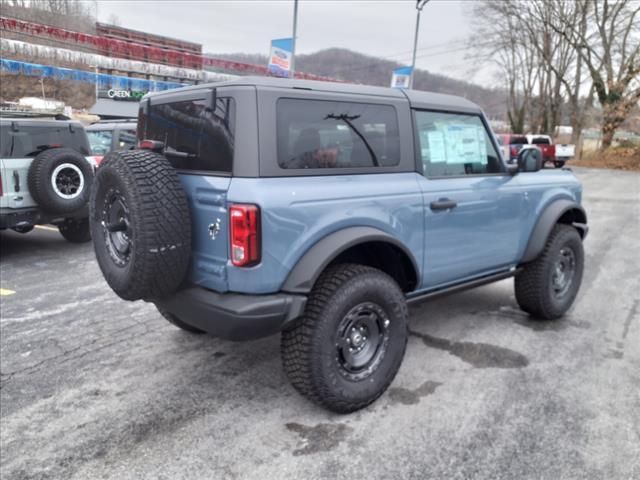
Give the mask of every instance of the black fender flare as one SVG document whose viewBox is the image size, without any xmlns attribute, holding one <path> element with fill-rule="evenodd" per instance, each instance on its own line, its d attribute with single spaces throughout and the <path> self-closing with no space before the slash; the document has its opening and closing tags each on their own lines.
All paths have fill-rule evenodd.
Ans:
<svg viewBox="0 0 640 480">
<path fill-rule="evenodd" d="M 410 260 L 418 279 L 420 270 L 413 255 L 405 245 L 390 234 L 376 228 L 364 226 L 350 227 L 332 233 L 326 236 L 313 245 L 297 262 L 287 277 L 281 289 L 284 292 L 308 294 L 322 272 L 332 261 L 349 248 L 359 244 L 370 242 L 386 242 L 400 249 Z"/>
<path fill-rule="evenodd" d="M 574 201 L 566 199 L 557 199 L 547 206 L 538 219 L 533 229 L 521 261 L 523 263 L 529 262 L 535 259 L 542 251 L 549 235 L 553 227 L 560 219 L 564 215 L 568 212 L 572 212 L 572 218 L 570 224 L 574 226 L 580 233 L 583 238 L 586 236 L 588 230 L 587 225 L 587 218 L 583 207 Z"/>
</svg>

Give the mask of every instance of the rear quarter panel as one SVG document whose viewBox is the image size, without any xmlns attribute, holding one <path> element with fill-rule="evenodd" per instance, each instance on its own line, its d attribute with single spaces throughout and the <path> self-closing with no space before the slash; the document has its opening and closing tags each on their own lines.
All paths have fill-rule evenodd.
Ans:
<svg viewBox="0 0 640 480">
<path fill-rule="evenodd" d="M 351 226 L 368 226 L 377 228 L 397 238 L 413 252 L 418 264 L 422 265 L 423 219 L 423 203 L 416 172 L 406 173 L 322 176 L 287 178 L 233 178 L 228 193 L 228 203 L 255 203 L 261 208 L 262 236 L 262 262 L 253 268 L 237 268 L 227 263 L 228 288 L 231 292 L 269 293 L 278 291 L 297 262 L 317 241 L 332 233 Z"/>
</svg>

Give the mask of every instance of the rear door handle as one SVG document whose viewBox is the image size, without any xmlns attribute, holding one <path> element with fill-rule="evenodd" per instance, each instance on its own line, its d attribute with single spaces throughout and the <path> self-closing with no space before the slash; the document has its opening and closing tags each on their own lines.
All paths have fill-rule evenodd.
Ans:
<svg viewBox="0 0 640 480">
<path fill-rule="evenodd" d="M 436 201 L 431 202 L 430 205 L 431 210 L 443 210 L 455 208 L 457 206 L 457 202 L 454 201 L 448 198 L 443 198 Z"/>
</svg>

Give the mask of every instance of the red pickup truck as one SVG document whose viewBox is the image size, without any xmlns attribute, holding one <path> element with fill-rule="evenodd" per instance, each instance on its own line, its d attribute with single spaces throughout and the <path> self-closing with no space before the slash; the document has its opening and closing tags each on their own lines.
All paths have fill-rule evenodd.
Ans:
<svg viewBox="0 0 640 480">
<path fill-rule="evenodd" d="M 553 163 L 556 167 L 556 157 L 555 146 L 550 136 L 544 135 L 527 135 L 528 143 L 534 145 L 540 149 L 542 153 L 543 161 L 543 166 L 548 162 Z"/>
</svg>

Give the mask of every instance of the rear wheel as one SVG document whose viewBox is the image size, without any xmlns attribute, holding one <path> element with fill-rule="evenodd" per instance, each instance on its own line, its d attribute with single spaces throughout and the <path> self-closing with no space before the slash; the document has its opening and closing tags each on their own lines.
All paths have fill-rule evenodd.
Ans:
<svg viewBox="0 0 640 480">
<path fill-rule="evenodd" d="M 523 271 L 515 277 L 515 292 L 517 301 L 522 309 L 538 319 L 551 320 L 561 317 L 571 306 L 578 292 L 581 282 L 584 264 L 584 254 L 581 236 L 573 226 L 558 224 L 553 227 L 543 251 L 537 259 L 525 266 Z"/>
<path fill-rule="evenodd" d="M 561 168 L 565 165 L 565 161 L 554 161 L 554 167 L 557 168 Z"/>
<path fill-rule="evenodd" d="M 394 280 L 384 273 L 367 266 L 352 264 L 339 264 L 329 268 L 322 274 L 311 292 L 304 315 L 283 332 L 281 347 L 283 366 L 293 386 L 302 394 L 313 401 L 335 412 L 346 413 L 365 407 L 377 399 L 387 388 L 397 373 L 404 355 L 407 339 L 407 308 L 404 295 Z"/>
<path fill-rule="evenodd" d="M 67 218 L 62 224 L 58 225 L 59 231 L 66 240 L 72 243 L 85 243 L 91 241 L 89 222 L 88 218 L 77 219 L 73 218 Z"/>
<path fill-rule="evenodd" d="M 30 232 L 34 229 L 34 225 L 28 225 L 24 226 L 18 226 L 12 227 L 12 231 L 13 230 L 18 233 L 25 234 Z"/>
</svg>

